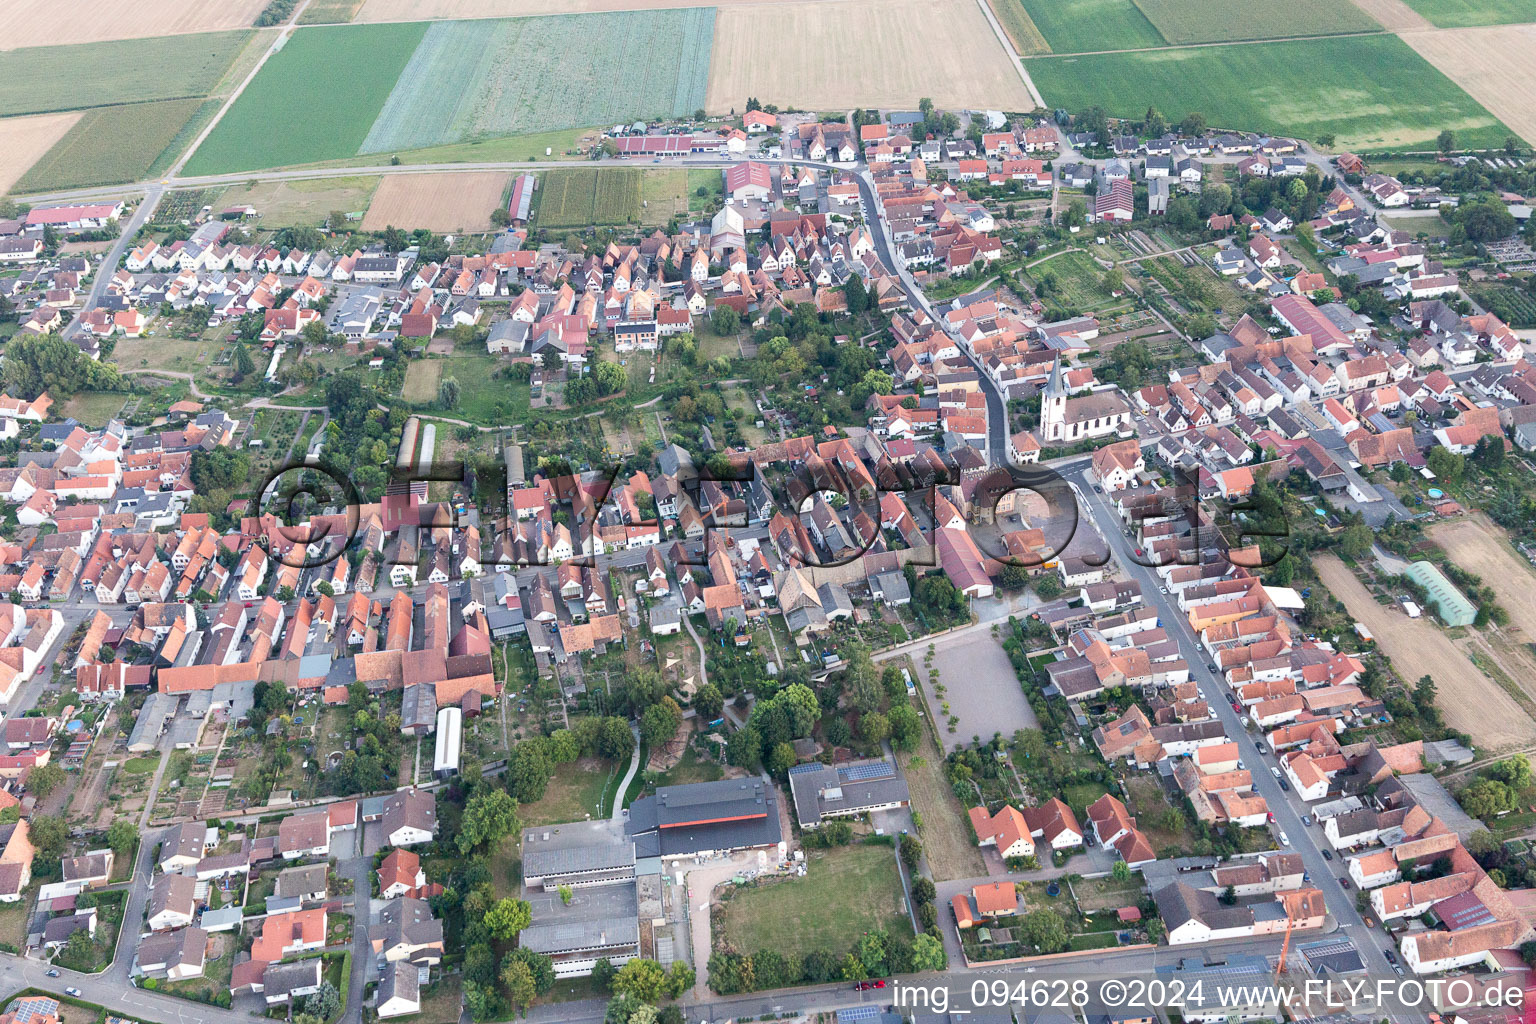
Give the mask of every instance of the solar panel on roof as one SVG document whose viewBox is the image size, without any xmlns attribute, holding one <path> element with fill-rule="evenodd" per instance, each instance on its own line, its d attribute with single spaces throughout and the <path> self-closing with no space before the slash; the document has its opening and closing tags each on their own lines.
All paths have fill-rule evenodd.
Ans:
<svg viewBox="0 0 1536 1024">
<path fill-rule="evenodd" d="M 837 1015 L 838 1024 L 848 1024 L 852 1022 L 878 1019 L 881 1012 L 878 1006 L 871 1004 L 857 1006 L 838 1010 Z"/>
<path fill-rule="evenodd" d="M 806 774 L 821 771 L 825 766 L 819 762 L 812 761 L 800 764 L 793 767 L 789 770 L 789 775 L 793 776 Z"/>
<path fill-rule="evenodd" d="M 895 773 L 892 765 L 884 761 L 870 761 L 843 766 L 839 770 L 840 776 L 846 781 L 855 782 L 892 777 Z"/>
</svg>

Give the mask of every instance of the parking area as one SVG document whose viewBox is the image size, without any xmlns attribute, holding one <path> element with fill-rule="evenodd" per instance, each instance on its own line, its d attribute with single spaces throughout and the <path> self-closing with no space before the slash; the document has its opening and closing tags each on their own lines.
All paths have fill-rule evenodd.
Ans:
<svg viewBox="0 0 1536 1024">
<path fill-rule="evenodd" d="M 933 668 L 943 692 L 935 691 L 930 682 L 928 697 L 946 752 L 971 743 L 974 736 L 989 740 L 996 731 L 1008 736 L 1020 728 L 1038 728 L 1038 722 L 1021 689 L 1011 664 L 1001 645 L 988 630 L 972 630 L 953 638 L 947 637 L 936 641 Z M 952 732 L 949 719 L 958 719 Z M 924 650 L 916 655 L 920 662 L 925 654 Z"/>
</svg>

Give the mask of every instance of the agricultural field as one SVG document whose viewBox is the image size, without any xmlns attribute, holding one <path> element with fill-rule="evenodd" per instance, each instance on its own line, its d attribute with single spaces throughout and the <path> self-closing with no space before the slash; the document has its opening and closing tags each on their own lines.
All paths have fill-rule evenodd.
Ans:
<svg viewBox="0 0 1536 1024">
<path fill-rule="evenodd" d="M 189 175 L 226 173 L 355 156 L 388 95 L 426 32 L 425 23 L 316 28 L 295 32 L 280 52 L 272 56 L 183 169 Z M 295 80 L 306 83 L 303 89 L 293 87 Z"/>
<path fill-rule="evenodd" d="M 263 226 L 271 228 L 302 225 L 319 226 L 332 211 L 362 214 L 369 210 L 371 198 L 382 180 L 376 176 L 352 176 L 346 177 L 285 181 L 269 181 L 231 187 L 220 200 L 221 208 L 248 204 L 256 208 Z"/>
<path fill-rule="evenodd" d="M 689 114 L 704 105 L 714 13 L 709 7 L 687 10 L 432 23 L 358 149 L 359 153 L 380 153 L 423 148 L 470 139 Z M 647 60 L 635 61 L 633 54 L 647 54 Z"/>
<path fill-rule="evenodd" d="M 6 193 L 36 161 L 42 157 L 69 132 L 82 115 L 80 111 L 74 111 L 13 118 L 0 119 L 0 194 Z"/>
<path fill-rule="evenodd" d="M 904 898 L 893 849 L 889 846 L 871 845 L 807 851 L 807 876 L 774 880 L 734 892 L 725 904 L 716 945 L 746 953 L 765 949 L 807 951 L 815 949 L 838 953 L 848 950 L 856 936 L 867 930 L 884 929 L 894 936 L 910 936 L 911 927 L 904 910 Z"/>
<path fill-rule="evenodd" d="M 1437 27 L 1447 28 L 1536 23 L 1536 0 L 1406 0 L 1408 5 Z"/>
<path fill-rule="evenodd" d="M 1497 315 L 1513 328 L 1536 328 L 1536 300 L 1528 292 L 1516 287 L 1505 285 L 1480 285 L 1471 287 L 1469 291 L 1478 304 Z"/>
<path fill-rule="evenodd" d="M 1180 44 L 1327 35 L 1378 31 L 1382 27 L 1359 7 L 1330 0 L 1294 0 L 1283 5 L 1234 4 L 1227 0 L 1135 0 L 1136 5 L 1169 44 Z"/>
<path fill-rule="evenodd" d="M 361 226 L 364 231 L 380 230 L 391 225 L 405 229 L 425 228 L 437 232 L 487 231 L 492 229 L 490 214 L 502 206 L 502 198 L 511 179 L 511 172 L 449 172 L 428 174 L 399 174 L 385 176 L 372 198 Z"/>
<path fill-rule="evenodd" d="M 299 23 L 304 25 L 317 24 L 343 24 L 353 21 L 362 6 L 363 0 L 312 0 L 300 15 Z M 422 16 L 413 13 L 404 19 L 388 19 L 391 20 L 415 20 Z"/>
<path fill-rule="evenodd" d="M 47 112 L 153 100 L 206 96 L 213 90 L 249 39 L 251 32 L 222 32 L 125 41 L 0 51 L 0 115 Z"/>
<path fill-rule="evenodd" d="M 1433 27 L 1426 19 L 1402 0 L 1353 0 L 1355 6 L 1370 16 L 1389 31 L 1400 32 Z"/>
<path fill-rule="evenodd" d="M 1502 123 L 1452 82 L 1419 59 L 1401 39 L 1384 34 L 1220 47 L 1196 47 L 1078 57 L 1035 57 L 1026 66 L 1049 106 L 1079 110 L 1098 103 L 1112 116 L 1138 117 L 1153 105 L 1174 122 L 1191 112 L 1201 112 L 1211 125 L 1292 134 L 1308 139 L 1326 133 L 1335 135 L 1337 148 L 1368 151 L 1430 145 L 1442 129 L 1454 129 L 1459 147 L 1501 147 L 1510 132 Z"/>
<path fill-rule="evenodd" d="M 1536 64 L 1530 57 L 1536 50 L 1536 25 L 1456 29 L 1407 33 L 1401 38 L 1419 55 L 1461 87 L 1530 144 L 1536 144 Z M 1501 148 L 1506 134 L 1469 136 L 1457 129 L 1457 146 L 1464 148 Z"/>
<path fill-rule="evenodd" d="M 97 42 L 202 33 L 247 28 L 270 0 L 220 0 L 214 4 L 204 0 L 71 0 L 66 4 L 56 0 L 9 0 L 5 5 L 5 31 L 0 36 L 0 50 Z M 150 66 L 136 70 L 175 71 L 170 67 Z"/>
<path fill-rule="evenodd" d="M 562 169 L 546 172 L 541 176 L 535 219 L 537 226 L 554 229 L 583 227 L 589 225 L 614 225 L 639 223 L 643 210 L 641 205 L 646 172 L 639 169 Z"/>
<path fill-rule="evenodd" d="M 1022 55 L 1049 53 L 1050 47 L 1020 0 L 989 0 L 994 14 L 1010 40 L 1016 52 Z"/>
<path fill-rule="evenodd" d="M 1345 604 L 1350 617 L 1369 628 L 1381 649 L 1411 682 L 1427 672 L 1435 680 L 1445 721 L 1451 728 L 1469 734 L 1477 746 L 1497 750 L 1528 746 L 1536 741 L 1536 723 L 1507 692 L 1482 672 L 1459 646 L 1428 618 L 1413 619 L 1394 608 L 1380 605 L 1352 571 L 1332 554 L 1315 558 L 1317 574 L 1331 593 Z"/>
<path fill-rule="evenodd" d="M 1054 53 L 1080 53 L 1162 46 L 1165 42 L 1148 18 L 1132 0 L 1019 0 Z"/>
<path fill-rule="evenodd" d="M 142 179 L 165 150 L 170 146 L 205 101 L 194 98 L 93 108 L 85 112 L 73 128 L 40 159 L 17 183 L 18 192 L 39 191 L 83 186 L 126 183 Z"/>
<path fill-rule="evenodd" d="M 774 96 L 779 104 L 811 109 L 846 109 L 858 106 L 911 107 L 915 97 L 931 97 L 938 108 L 986 107 L 1007 110 L 1029 110 L 1035 105 L 975 0 L 844 0 L 836 3 L 802 0 L 771 7 L 775 37 L 796 40 L 795 59 L 786 59 L 781 49 L 763 44 L 764 9 L 745 6 L 720 6 L 715 25 L 715 41 L 706 106 L 712 113 L 743 109 L 749 96 Z M 881 55 L 864 61 L 849 52 L 849 39 L 859 40 L 859 53 Z M 858 60 L 858 73 L 850 73 L 850 60 Z"/>
<path fill-rule="evenodd" d="M 509 4 L 504 0 L 365 0 L 354 20 L 361 22 L 413 20 L 478 19 L 507 17 Z M 524 16 L 676 9 L 704 7 L 723 7 L 745 4 L 764 9 L 765 16 L 780 0 L 520 0 L 516 5 L 518 15 Z M 322 4 L 339 6 L 356 0 L 316 0 L 315 6 Z"/>
<path fill-rule="evenodd" d="M 1482 578 L 1484 584 L 1493 589 L 1499 604 L 1509 612 L 1511 623 L 1525 633 L 1527 640 L 1536 640 L 1536 608 L 1531 601 L 1531 595 L 1536 586 L 1532 565 L 1511 546 L 1503 529 L 1480 513 L 1436 524 L 1428 530 L 1428 536 L 1444 550 L 1455 565 Z"/>
</svg>

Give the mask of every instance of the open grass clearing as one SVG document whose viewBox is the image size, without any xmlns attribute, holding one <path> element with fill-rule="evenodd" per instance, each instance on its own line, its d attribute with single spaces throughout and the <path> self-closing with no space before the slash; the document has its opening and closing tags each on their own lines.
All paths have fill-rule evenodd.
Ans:
<svg viewBox="0 0 1536 1024">
<path fill-rule="evenodd" d="M 440 410 L 443 415 L 487 425 L 500 426 L 519 421 L 529 410 L 529 397 L 527 385 L 496 376 L 497 371 L 507 364 L 502 359 L 482 352 L 477 354 L 457 354 L 444 358 L 427 360 L 439 365 L 438 376 L 430 385 L 430 394 L 423 398 L 412 397 L 410 376 L 418 364 L 413 363 L 408 373 L 405 391 L 408 400 L 431 402 L 437 398 L 437 380 L 452 375 L 458 382 L 462 391 L 458 405 L 450 410 Z"/>
<path fill-rule="evenodd" d="M 1023 5 L 1022 0 L 988 0 L 994 14 L 1017 53 L 1024 55 L 1031 55 L 1051 52 L 1051 48 Z"/>
<path fill-rule="evenodd" d="M 385 101 L 428 28 L 423 23 L 362 26 L 316 27 L 294 33 L 279 52 L 273 55 L 189 161 L 184 171 L 189 175 L 225 173 L 343 158 L 356 154 Z M 304 81 L 304 88 L 294 88 L 294 81 Z"/>
<path fill-rule="evenodd" d="M 334 178 L 252 182 L 248 185 L 232 186 L 219 201 L 223 207 L 250 205 L 257 210 L 262 226 L 272 228 L 302 225 L 318 226 L 334 211 L 363 214 L 369 209 L 371 199 L 382 179 L 377 176 L 352 176 Z"/>
<path fill-rule="evenodd" d="M 43 112 L 209 95 L 249 40 L 250 32 L 233 31 L 126 41 L 60 45 L 0 51 L 0 115 Z M 5 13 L 7 33 L 18 23 L 9 10 Z M 55 5 L 61 9 L 77 10 L 80 5 Z"/>
<path fill-rule="evenodd" d="M 1406 0 L 1408 5 L 1437 27 L 1451 28 L 1536 23 L 1536 0 Z"/>
<path fill-rule="evenodd" d="M 452 172 L 385 176 L 374 193 L 361 224 L 363 231 L 381 230 L 389 225 L 408 230 L 422 228 L 438 232 L 476 232 L 492 230 L 491 212 L 502 207 L 501 199 L 511 178 L 511 172 Z"/>
<path fill-rule="evenodd" d="M 600 758 L 582 758 L 573 764 L 560 767 L 553 776 L 541 800 L 520 806 L 519 817 L 525 827 L 579 821 L 600 816 L 607 808 L 601 806 L 605 790 L 611 789 L 616 774 L 621 775 L 627 764 L 619 766 L 612 761 Z"/>
<path fill-rule="evenodd" d="M 1354 5 L 1333 0 L 1293 0 L 1283 5 L 1235 4 L 1227 0 L 1135 0 L 1136 5 L 1169 43 L 1178 44 L 1315 36 L 1377 31 L 1382 27 L 1364 11 Z"/>
<path fill-rule="evenodd" d="M 1344 562 L 1329 554 L 1315 558 L 1314 565 L 1323 584 L 1344 603 L 1350 615 L 1370 629 L 1382 651 L 1390 658 L 1409 684 L 1424 674 L 1431 675 L 1437 686 L 1438 704 L 1448 726 L 1469 735 L 1478 746 L 1495 751 L 1536 744 L 1536 724 L 1511 695 L 1486 676 L 1460 648 L 1428 618 L 1411 619 L 1395 608 L 1380 605 Z"/>
<path fill-rule="evenodd" d="M 1165 40 L 1133 0 L 1015 0 L 1021 3 L 1054 53 L 1076 53 L 1162 46 Z"/>
<path fill-rule="evenodd" d="M 478 139 L 393 153 L 406 165 L 490 162 L 569 161 L 585 159 L 585 150 L 595 143 L 601 133 L 593 129 L 579 128 L 556 131 Z M 359 162 L 355 156 L 315 161 L 301 166 L 315 168 L 356 166 Z"/>
<path fill-rule="evenodd" d="M 786 59 L 781 49 L 764 43 L 764 9 L 747 6 L 724 6 L 718 11 L 706 109 L 716 113 L 743 109 L 749 96 L 773 96 L 778 104 L 814 110 L 846 110 L 857 106 L 910 108 L 923 96 L 931 97 L 938 108 L 984 107 L 1006 110 L 1030 110 L 1035 105 L 975 0 L 804 0 L 771 7 L 775 37 L 796 40 L 794 59 Z M 858 61 L 858 73 L 850 73 L 850 61 Z"/>
<path fill-rule="evenodd" d="M 1112 116 L 1139 117 L 1152 105 L 1175 122 L 1191 112 L 1201 112 L 1212 125 L 1291 134 L 1306 138 L 1333 133 L 1338 149 L 1371 150 L 1431 146 L 1441 129 L 1453 129 L 1460 147 L 1501 147 L 1510 131 L 1444 74 L 1439 74 L 1395 36 L 1378 34 L 1219 47 L 1195 47 L 1077 57 L 1041 57 L 1029 59 L 1028 70 L 1050 106 L 1079 110 L 1098 103 Z"/>
<path fill-rule="evenodd" d="M 356 152 L 381 153 L 463 141 L 467 139 L 690 114 L 704 104 L 714 19 L 712 9 L 695 9 L 463 21 L 433 22 L 401 73 Z"/>
<path fill-rule="evenodd" d="M 1536 50 L 1536 24 L 1405 33 L 1402 38 L 1412 49 L 1493 113 L 1529 144 L 1536 144 L 1536 60 L 1531 59 Z M 1458 148 L 1502 148 L 1506 133 L 1497 137 L 1481 133 L 1469 135 L 1459 130 L 1455 133 Z"/>
<path fill-rule="evenodd" d="M 725 903 L 716 945 L 747 953 L 765 949 L 805 952 L 815 949 L 841 954 L 851 948 L 860 933 L 882 928 L 894 936 L 911 936 L 894 850 L 888 845 L 862 845 L 807 852 L 807 875 L 773 880 L 737 890 Z"/>
<path fill-rule="evenodd" d="M 124 393 L 110 392 L 82 392 L 74 395 L 63 403 L 59 413 L 64 417 L 72 417 L 88 427 L 102 427 L 122 410 L 127 397 Z"/>
<path fill-rule="evenodd" d="M 71 130 L 83 114 L 79 111 L 64 112 L 0 119 L 0 194 L 4 194 L 40 159 Z"/>
<path fill-rule="evenodd" d="M 909 788 L 911 808 L 920 815 L 923 824 L 919 831 L 929 866 L 936 881 L 981 877 L 986 873 L 981 854 L 973 841 L 968 819 L 945 774 L 943 759 L 925 722 L 922 743 L 916 752 L 898 754 L 898 759 Z"/>
</svg>

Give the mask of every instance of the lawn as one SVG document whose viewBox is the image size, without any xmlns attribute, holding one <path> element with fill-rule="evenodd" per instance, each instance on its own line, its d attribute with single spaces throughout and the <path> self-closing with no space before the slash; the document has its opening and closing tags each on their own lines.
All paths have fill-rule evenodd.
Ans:
<svg viewBox="0 0 1536 1024">
<path fill-rule="evenodd" d="M 911 931 L 893 848 L 883 845 L 868 845 L 807 852 L 807 876 L 786 878 L 736 890 L 724 904 L 717 944 L 745 953 L 766 949 L 804 953 L 814 949 L 840 954 L 851 948 L 859 935 L 867 930 L 884 929 L 894 936 L 910 937 Z"/>
<path fill-rule="evenodd" d="M 1024 9 L 1054 53 L 1077 53 L 1161 46 L 1165 42 L 1152 24 L 1131 0 L 1022 0 Z"/>
<path fill-rule="evenodd" d="M 395 83 L 428 28 L 424 23 L 309 28 L 293 34 L 281 51 L 272 56 L 184 168 L 187 175 L 224 173 L 342 158 L 356 154 Z"/>
<path fill-rule="evenodd" d="M 103 106 L 141 101 L 206 96 L 213 90 L 252 34 L 247 31 L 230 31 L 0 51 L 0 116 Z"/>
<path fill-rule="evenodd" d="M 420 148 L 476 138 L 690 114 L 704 104 L 715 12 L 710 8 L 545 16 L 533 18 L 434 22 L 396 81 L 357 152 L 378 153 Z"/>
<path fill-rule="evenodd" d="M 715 781 L 722 777 L 724 771 L 718 764 L 701 758 L 690 744 L 685 750 L 677 765 L 657 777 L 656 786 L 670 786 Z"/>
<path fill-rule="evenodd" d="M 182 129 L 205 105 L 203 100 L 193 98 L 100 107 L 88 110 L 78 123 L 17 182 L 17 191 L 24 192 L 132 182 L 144 178 L 163 153 L 181 136 Z"/>
<path fill-rule="evenodd" d="M 1536 0 L 1406 0 L 1409 6 L 1439 27 L 1467 27 L 1536 22 Z"/>
<path fill-rule="evenodd" d="M 1061 796 L 1080 820 L 1086 819 L 1086 808 L 1107 792 L 1106 786 L 1097 782 L 1087 782 L 1068 785 L 1064 789 Z"/>
<path fill-rule="evenodd" d="M 537 802 L 521 805 L 519 817 L 524 826 L 533 826 L 578 821 L 597 816 L 604 794 L 616 772 L 621 774 L 627 763 L 621 768 L 609 760 L 597 758 L 582 758 L 573 765 L 560 767 L 550 782 L 543 798 Z"/>
<path fill-rule="evenodd" d="M 73 396 L 62 404 L 58 414 L 64 417 L 72 417 L 88 427 L 102 427 L 122 410 L 127 397 L 123 393 L 103 392 L 82 392 Z"/>
<path fill-rule="evenodd" d="M 1431 144 L 1442 129 L 1454 129 L 1459 145 L 1469 148 L 1499 147 L 1510 133 L 1505 126 L 1395 36 L 1378 34 L 1225 47 L 1197 47 L 1070 58 L 1044 57 L 1030 59 L 1028 70 L 1050 106 L 1080 111 L 1098 103 L 1112 116 L 1139 117 L 1152 105 L 1174 122 L 1191 112 L 1201 112 L 1212 126 L 1291 134 L 1310 139 L 1333 133 L 1339 149 L 1371 150 Z"/>
<path fill-rule="evenodd" d="M 995 15 L 1018 53 L 1022 55 L 1050 53 L 1050 47 L 1020 0 L 989 0 Z"/>
<path fill-rule="evenodd" d="M 528 386 L 495 375 L 505 364 L 501 359 L 486 353 L 457 355 L 415 362 L 409 367 L 403 397 L 410 401 L 436 403 L 438 380 L 452 376 L 459 382 L 461 394 L 457 406 L 450 410 L 441 410 L 444 415 L 464 419 L 491 426 L 503 426 L 520 420 L 529 410 Z"/>
<path fill-rule="evenodd" d="M 461 1017 L 462 1009 L 461 979 L 456 975 L 445 975 L 420 992 L 420 1012 L 411 1018 L 420 1024 L 457 1024 Z"/>
<path fill-rule="evenodd" d="M 1333 0 L 1294 0 L 1283 5 L 1235 4 L 1227 0 L 1135 0 L 1136 5 L 1169 43 L 1179 44 L 1296 37 L 1379 31 L 1382 27 L 1353 3 L 1341 4 Z"/>
<path fill-rule="evenodd" d="M 438 395 L 438 388 L 443 372 L 443 361 L 436 359 L 419 359 L 411 362 L 407 368 L 402 391 L 402 398 L 409 402 L 420 403 L 427 403 L 435 401 Z"/>
</svg>

